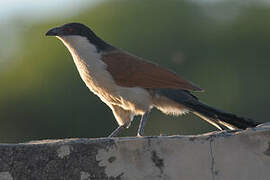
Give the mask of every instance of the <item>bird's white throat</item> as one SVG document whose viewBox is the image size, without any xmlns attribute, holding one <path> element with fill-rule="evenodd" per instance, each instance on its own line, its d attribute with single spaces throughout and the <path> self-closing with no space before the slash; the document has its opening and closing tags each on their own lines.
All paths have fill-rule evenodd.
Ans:
<svg viewBox="0 0 270 180">
<path fill-rule="evenodd" d="M 78 57 L 76 56 L 80 56 L 81 59 L 85 59 L 85 58 L 93 60 L 99 59 L 100 58 L 100 54 L 99 54 L 95 45 L 91 44 L 87 38 L 82 36 L 76 35 L 71 35 L 67 36 L 61 36 L 63 37 L 57 36 L 57 38 L 59 38 L 61 40 L 68 49 L 70 52 L 74 60 Z"/>
</svg>

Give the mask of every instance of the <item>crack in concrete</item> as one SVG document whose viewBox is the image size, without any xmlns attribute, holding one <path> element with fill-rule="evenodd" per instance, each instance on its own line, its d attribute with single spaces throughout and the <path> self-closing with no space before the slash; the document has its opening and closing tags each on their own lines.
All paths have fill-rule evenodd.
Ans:
<svg viewBox="0 0 270 180">
<path fill-rule="evenodd" d="M 152 154 L 151 159 L 155 165 L 155 166 L 159 168 L 160 172 L 160 175 L 164 174 L 163 173 L 164 164 L 164 160 L 158 156 L 156 151 L 152 151 Z"/>
<path fill-rule="evenodd" d="M 218 172 L 215 167 L 215 160 L 213 152 L 213 145 L 212 145 L 214 141 L 214 138 L 213 140 L 211 136 L 210 139 L 211 137 L 210 142 L 209 140 L 210 144 L 210 154 L 211 162 L 211 166 L 210 170 L 211 168 L 212 180 L 215 180 L 216 178 L 216 174 L 217 176 Z"/>
</svg>

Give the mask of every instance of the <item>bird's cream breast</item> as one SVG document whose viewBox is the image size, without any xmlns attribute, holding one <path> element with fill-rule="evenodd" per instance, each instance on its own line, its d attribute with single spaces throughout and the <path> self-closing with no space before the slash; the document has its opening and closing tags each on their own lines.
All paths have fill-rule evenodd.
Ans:
<svg viewBox="0 0 270 180">
<path fill-rule="evenodd" d="M 110 103 L 115 104 L 119 104 L 120 102 L 119 95 L 118 93 L 116 84 L 114 83 L 112 78 L 108 72 L 106 72 L 105 65 L 98 59 L 97 58 L 96 62 L 87 63 L 87 66 L 84 59 L 75 58 L 74 60 L 81 77 L 85 83 L 88 88 L 95 94 L 101 98 L 106 104 Z"/>
</svg>

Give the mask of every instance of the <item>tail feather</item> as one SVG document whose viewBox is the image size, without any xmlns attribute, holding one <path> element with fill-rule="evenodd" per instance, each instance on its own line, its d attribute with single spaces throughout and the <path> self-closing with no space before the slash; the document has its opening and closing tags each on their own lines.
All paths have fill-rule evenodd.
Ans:
<svg viewBox="0 0 270 180">
<path fill-rule="evenodd" d="M 260 124 L 256 122 L 249 118 L 240 117 L 234 114 L 226 112 L 223 111 L 209 106 L 199 101 L 197 97 L 193 95 L 189 92 L 184 90 L 162 89 L 158 89 L 158 93 L 184 106 L 196 115 L 205 120 L 219 129 L 221 129 L 222 126 L 226 127 L 230 129 L 245 129 L 249 127 L 254 127 Z"/>
<path fill-rule="evenodd" d="M 248 118 L 240 117 L 234 114 L 225 112 L 209 106 L 198 101 L 196 104 L 192 103 L 186 103 L 185 105 L 193 111 L 194 111 L 207 117 L 212 119 L 217 120 L 218 124 L 222 125 L 230 129 L 237 129 L 235 128 L 241 129 L 245 129 L 249 127 L 254 127 L 260 124 Z"/>
<path fill-rule="evenodd" d="M 193 111 L 193 114 L 197 115 L 199 117 L 209 123 L 217 128 L 217 129 L 222 130 L 224 129 L 219 125 L 219 124 L 218 120 L 214 119 L 210 119 L 210 118 L 203 115 L 195 111 Z"/>
</svg>

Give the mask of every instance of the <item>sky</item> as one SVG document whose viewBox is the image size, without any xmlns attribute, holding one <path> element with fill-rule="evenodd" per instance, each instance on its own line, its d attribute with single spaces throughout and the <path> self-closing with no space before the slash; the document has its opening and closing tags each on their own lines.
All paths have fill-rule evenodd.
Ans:
<svg viewBox="0 0 270 180">
<path fill-rule="evenodd" d="M 58 15 L 62 16 L 67 15 L 70 13 L 71 15 L 75 13 L 82 8 L 89 5 L 97 3 L 98 2 L 105 1 L 107 0 L 0 0 L 0 22 L 7 19 L 18 16 L 29 16 L 32 20 L 39 19 L 45 17 Z M 225 0 L 192 0 L 201 3 L 218 2 L 227 1 Z M 247 2 L 263 2 L 270 2 L 270 0 L 244 0 Z M 237 1 L 239 0 L 234 0 Z"/>
<path fill-rule="evenodd" d="M 61 15 L 68 15 L 68 13 L 73 14 L 75 13 L 82 8 L 87 4 L 88 5 L 91 3 L 95 3 L 98 1 L 96 0 L 87 0 L 89 1 L 83 0 L 30 0 L 0 0 L 0 22 L 7 19 L 14 17 L 21 16 L 29 16 L 31 20 L 32 19 L 37 19 L 50 16 Z"/>
<path fill-rule="evenodd" d="M 4 61 L 9 58 L 13 51 L 19 47 L 19 36 L 18 32 L 22 32 L 24 30 L 19 27 L 14 27 L 13 19 L 18 20 L 22 19 L 25 21 L 33 22 L 42 20 L 47 18 L 54 17 L 52 18 L 71 16 L 77 13 L 84 8 L 89 8 L 89 6 L 94 6 L 98 3 L 103 2 L 108 0 L 0 0 L 0 30 L 3 34 L 0 34 L 0 41 L 5 42 L 4 45 L 0 43 L 0 63 Z M 210 11 L 216 8 L 206 8 L 205 11 L 209 13 L 211 17 L 215 17 L 220 18 L 220 15 L 224 14 L 224 17 L 229 17 L 228 12 L 220 13 L 219 9 L 215 9 L 219 12 L 217 13 Z M 226 0 L 191 0 L 197 2 L 202 5 L 210 3 L 219 2 L 226 2 Z M 270 0 L 235 0 L 235 2 L 247 3 L 250 2 L 270 2 Z M 229 14 L 233 15 L 235 6 Z M 216 14 L 218 15 L 213 15 L 213 13 Z"/>
<path fill-rule="evenodd" d="M 14 23 L 14 19 L 16 21 L 20 20 L 32 22 L 39 21 L 48 18 L 52 17 L 71 16 L 82 10 L 82 8 L 91 6 L 96 4 L 96 2 L 101 2 L 101 0 L 0 0 L 0 52 L 0 66 L 4 62 L 11 57 L 14 52 L 19 49 L 20 45 L 20 33 L 23 33 L 24 29 L 25 28 L 21 27 L 24 22 L 18 23 Z M 1 42 L 6 42 L 2 44 Z"/>
</svg>

